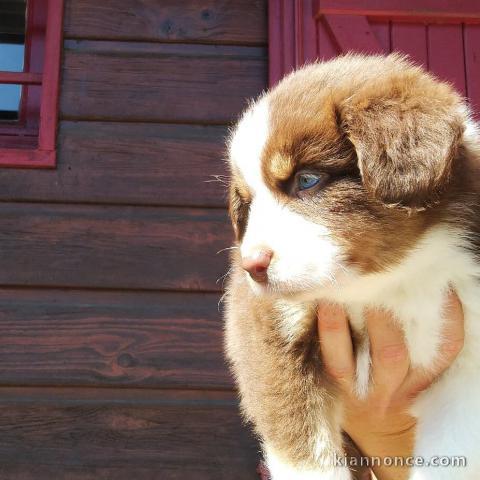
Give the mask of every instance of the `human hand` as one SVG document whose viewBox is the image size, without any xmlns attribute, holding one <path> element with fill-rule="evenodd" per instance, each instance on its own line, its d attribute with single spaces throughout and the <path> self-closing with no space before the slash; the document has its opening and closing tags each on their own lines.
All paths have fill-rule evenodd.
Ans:
<svg viewBox="0 0 480 480">
<path fill-rule="evenodd" d="M 413 455 L 415 419 L 407 413 L 414 399 L 448 368 L 462 349 L 464 337 L 463 312 L 459 299 L 454 293 L 450 293 L 446 301 L 446 323 L 444 329 L 440 357 L 433 371 L 426 372 L 422 369 L 412 367 L 401 329 L 395 324 L 391 313 L 374 309 L 365 311 L 365 319 L 370 342 L 372 384 L 367 398 L 361 400 L 354 394 L 355 362 L 348 320 L 347 316 L 341 307 L 331 304 L 320 304 L 318 308 L 318 324 L 321 352 L 327 371 L 337 382 L 344 396 L 345 415 L 342 427 L 366 457 L 408 457 Z M 400 480 L 408 477 L 408 468 L 382 465 L 372 469 L 379 480 Z"/>
</svg>

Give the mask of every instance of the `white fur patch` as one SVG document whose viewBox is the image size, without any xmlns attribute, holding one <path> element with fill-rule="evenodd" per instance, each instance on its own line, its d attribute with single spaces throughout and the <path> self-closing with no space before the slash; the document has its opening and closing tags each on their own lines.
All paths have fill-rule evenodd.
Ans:
<svg viewBox="0 0 480 480">
<path fill-rule="evenodd" d="M 355 392 L 359 399 L 363 399 L 367 397 L 370 384 L 371 359 L 370 352 L 370 343 L 367 337 L 364 342 L 360 346 L 357 352 L 356 363 Z"/>
<path fill-rule="evenodd" d="M 256 249 L 264 247 L 270 248 L 273 252 L 272 262 L 269 268 L 269 287 L 275 291 L 290 293 L 312 289 L 319 285 L 336 280 L 336 275 L 340 268 L 340 252 L 338 247 L 331 238 L 327 229 L 323 226 L 309 221 L 304 217 L 290 210 L 275 199 L 271 193 L 265 189 L 259 190 L 251 203 L 249 216 L 246 230 L 240 249 L 243 256 L 251 255 Z M 252 285 L 256 290 L 263 287 L 252 281 Z"/>
<path fill-rule="evenodd" d="M 249 188 L 253 198 L 250 205 L 247 227 L 240 249 L 243 256 L 249 256 L 260 248 L 270 248 L 273 252 L 272 262 L 269 268 L 269 287 L 276 291 L 290 293 L 306 290 L 327 282 L 335 282 L 342 268 L 339 248 L 334 242 L 325 226 L 310 221 L 306 218 L 290 210 L 276 199 L 264 183 L 261 170 L 261 159 L 263 149 L 268 137 L 269 127 L 268 101 L 263 97 L 247 111 L 240 121 L 230 143 L 230 160 L 239 171 Z M 259 293 L 264 291 L 263 286 L 249 279 L 253 290 Z"/>
<path fill-rule="evenodd" d="M 269 112 L 267 98 L 261 98 L 246 111 L 238 124 L 234 133 L 231 138 L 229 146 L 229 156 L 230 160 L 240 171 L 252 194 L 255 195 L 258 190 L 265 188 L 263 183 L 260 160 L 265 143 L 268 137 L 269 127 Z"/>
<path fill-rule="evenodd" d="M 347 467 L 337 467 L 331 466 L 324 469 L 312 470 L 299 469 L 293 466 L 285 464 L 282 460 L 266 448 L 266 460 L 272 479 L 273 480 L 351 480 L 352 476 Z"/>
<path fill-rule="evenodd" d="M 305 320 L 310 320 L 313 313 L 313 310 L 310 305 L 305 305 L 296 301 L 284 300 L 278 300 L 275 305 L 277 310 L 278 310 L 283 321 L 280 325 L 282 336 L 289 342 L 293 342 L 301 332 L 301 326 L 305 324 Z"/>
</svg>

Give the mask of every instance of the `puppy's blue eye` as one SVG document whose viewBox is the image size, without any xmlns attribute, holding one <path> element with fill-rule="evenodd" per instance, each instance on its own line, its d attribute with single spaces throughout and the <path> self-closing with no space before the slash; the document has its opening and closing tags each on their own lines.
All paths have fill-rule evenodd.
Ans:
<svg viewBox="0 0 480 480">
<path fill-rule="evenodd" d="M 306 174 L 301 174 L 297 177 L 298 185 L 299 190 L 307 190 L 314 187 L 319 184 L 321 180 L 320 177 L 317 176 L 313 174 L 304 173 Z"/>
</svg>

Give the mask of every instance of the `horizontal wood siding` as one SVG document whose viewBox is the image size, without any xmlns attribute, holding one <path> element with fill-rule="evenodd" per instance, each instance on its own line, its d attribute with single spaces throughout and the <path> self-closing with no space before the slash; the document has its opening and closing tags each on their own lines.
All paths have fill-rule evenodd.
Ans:
<svg viewBox="0 0 480 480">
<path fill-rule="evenodd" d="M 46 385 L 100 386 L 207 389 L 231 389 L 232 382 L 224 366 L 222 347 L 222 324 L 219 306 L 220 295 L 191 293 L 186 297 L 184 293 L 115 291 L 101 292 L 93 290 L 5 289 L 0 290 L 0 364 L 0 385 L 18 384 L 34 386 Z"/>
<path fill-rule="evenodd" d="M 144 289 L 220 291 L 222 284 L 216 281 L 227 271 L 227 254 L 219 251 L 231 244 L 231 234 L 226 212 L 222 209 L 204 209 L 135 207 L 5 203 L 0 205 L 0 285 L 6 286 L 77 287 L 107 289 Z"/>
<path fill-rule="evenodd" d="M 42 480 L 61 479 L 116 480 L 147 479 L 178 480 L 188 478 L 203 480 L 253 480 L 257 478 L 255 474 L 255 447 L 246 430 L 242 428 L 234 395 L 220 392 L 205 395 L 200 392 L 166 391 L 132 391 L 112 390 L 105 394 L 97 390 L 59 389 L 11 389 L 1 388 L 0 393 L 0 427 L 2 434 L 0 438 L 1 478 Z"/>
<path fill-rule="evenodd" d="M 0 169 L 0 363 L 0 479 L 157 480 L 254 480 L 259 447 L 240 420 L 237 397 L 223 357 L 222 323 L 220 301 L 232 234 L 225 208 L 225 142 L 229 127 L 252 97 L 258 95 L 267 84 L 267 0 L 214 0 L 177 2 L 172 0 L 66 0 L 57 168 L 53 170 Z"/>
<path fill-rule="evenodd" d="M 78 122 L 62 121 L 59 130 L 59 155 L 56 171 L 43 171 L 0 169 L 0 200 L 15 200 L 40 202 L 85 203 L 224 207 L 226 198 L 226 189 L 222 178 L 226 171 L 224 157 L 224 141 L 228 133 L 226 126 L 214 126 L 152 123 Z"/>
<path fill-rule="evenodd" d="M 65 33 L 70 38 L 80 38 L 161 42 L 176 42 L 255 45 L 264 45 L 267 41 L 266 19 L 267 15 L 267 2 L 263 0 L 201 0 L 161 0 L 100 0 L 76 0 L 67 3 L 65 19 Z"/>
<path fill-rule="evenodd" d="M 255 96 L 264 88 L 266 75 L 265 49 L 261 47 L 194 45 L 175 45 L 116 42 L 67 41 L 65 45 L 63 83 L 60 111 L 63 118 L 108 120 L 137 122 L 141 121 L 222 124 L 230 123 L 246 105 L 246 98 Z"/>
</svg>

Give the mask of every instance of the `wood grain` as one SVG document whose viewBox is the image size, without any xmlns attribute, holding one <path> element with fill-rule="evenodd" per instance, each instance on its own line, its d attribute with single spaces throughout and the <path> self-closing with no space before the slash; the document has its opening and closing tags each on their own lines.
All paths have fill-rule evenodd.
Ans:
<svg viewBox="0 0 480 480">
<path fill-rule="evenodd" d="M 221 283 L 215 282 L 226 272 L 227 254 L 215 254 L 231 244 L 231 229 L 224 209 L 202 209 L 96 206 L 2 203 L 0 210 L 0 285 L 49 286 L 98 288 L 186 290 L 220 291 Z"/>
<path fill-rule="evenodd" d="M 65 27 L 65 35 L 69 38 L 85 38 L 114 40 L 171 41 L 234 44 L 267 44 L 267 0 L 204 0 L 200 2 L 193 0 L 163 0 L 159 2 L 155 0 L 102 0 L 101 2 L 93 0 L 70 0 L 66 2 Z"/>
<path fill-rule="evenodd" d="M 248 98 L 257 96 L 267 85 L 267 64 L 266 49 L 259 47 L 130 43 L 124 42 L 96 42 L 68 40 L 65 44 L 60 109 L 62 117 L 68 119 L 111 120 L 119 121 L 226 124 L 235 119 L 245 106 Z"/>
<path fill-rule="evenodd" d="M 405 23 L 397 22 L 392 22 L 391 30 L 392 50 L 408 54 L 412 61 L 427 68 L 428 68 L 427 26 L 422 24 Z"/>
<path fill-rule="evenodd" d="M 324 16 L 326 22 L 336 41 L 342 52 L 347 52 L 351 51 L 369 54 L 381 54 L 385 53 L 374 34 L 366 17 L 351 15 L 331 15 L 329 14 Z"/>
<path fill-rule="evenodd" d="M 135 292 L 109 292 L 58 290 L 1 289 L 0 294 L 0 356 L 0 383 L 4 385 L 54 385 L 125 386 L 171 388 L 223 389 L 232 387 L 232 382 L 224 361 L 221 317 L 218 306 L 219 294 Z"/>
<path fill-rule="evenodd" d="M 215 179 L 215 175 L 224 175 L 226 171 L 225 160 L 225 138 L 228 130 L 222 126 L 176 125 L 136 123 L 71 122 L 64 121 L 60 124 L 57 169 L 49 171 L 0 169 L 0 201 L 19 200 L 23 201 L 99 203 L 222 207 L 226 205 L 226 186 Z"/>
<path fill-rule="evenodd" d="M 2 434 L 0 441 L 0 474 L 2 479 L 104 479 L 155 479 L 178 480 L 188 478 L 203 480 L 254 480 L 257 457 L 255 442 L 241 424 L 234 395 L 230 393 L 205 394 L 198 392 L 187 394 L 178 391 L 163 395 L 155 391 L 124 393 L 120 390 L 110 392 L 106 395 L 96 390 L 88 391 L 53 389 L 35 391 L 20 388 L 10 393 L 3 388 L 0 392 L 0 427 Z"/>
<path fill-rule="evenodd" d="M 433 73 L 437 75 L 442 79 L 448 81 L 453 84 L 460 94 L 466 95 L 465 63 L 464 58 L 464 45 L 462 25 L 437 25 L 433 24 L 428 26 L 428 46 L 429 68 Z"/>
<path fill-rule="evenodd" d="M 463 35 L 464 39 L 465 57 L 466 71 L 467 91 L 473 113 L 477 121 L 480 120 L 480 83 L 478 79 L 480 78 L 480 25 L 465 25 Z"/>
</svg>

